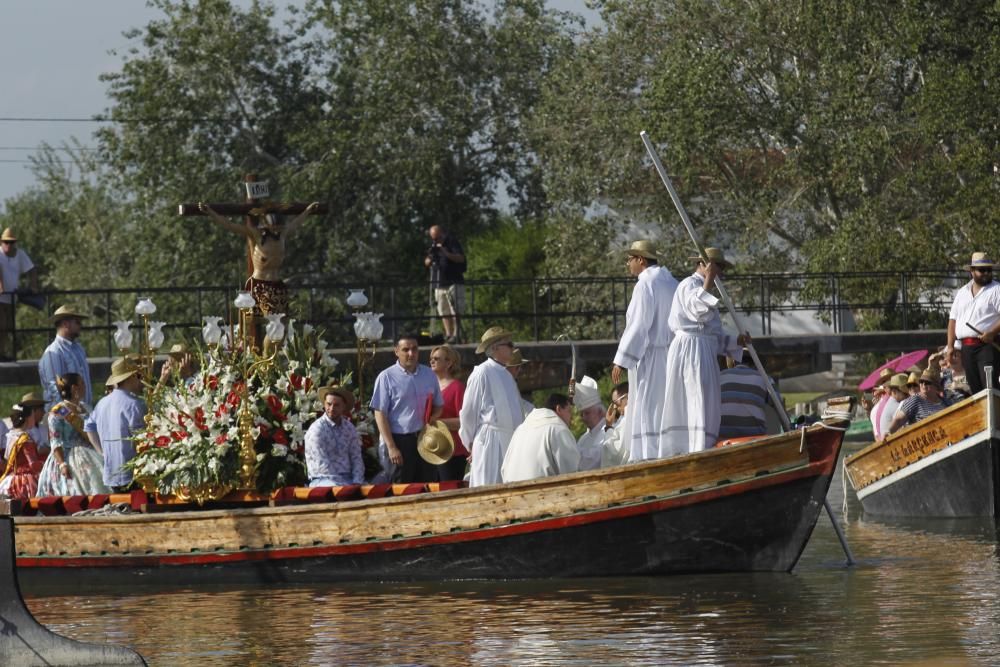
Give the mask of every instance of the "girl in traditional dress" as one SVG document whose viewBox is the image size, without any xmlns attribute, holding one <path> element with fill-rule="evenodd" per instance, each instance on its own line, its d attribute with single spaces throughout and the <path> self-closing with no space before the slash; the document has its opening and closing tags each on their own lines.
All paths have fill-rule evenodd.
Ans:
<svg viewBox="0 0 1000 667">
<path fill-rule="evenodd" d="M 111 493 L 110 489 L 104 484 L 102 474 L 103 456 L 94 449 L 83 431 L 83 421 L 89 411 L 82 401 L 85 391 L 85 385 L 81 374 L 68 373 L 57 378 L 56 385 L 62 400 L 51 408 L 48 417 L 51 453 L 41 472 L 37 496 L 95 495 Z"/>
<path fill-rule="evenodd" d="M 13 427 L 8 435 L 13 442 L 3 475 L 0 479 L 0 493 L 12 498 L 26 500 L 35 495 L 37 491 L 39 474 L 43 465 L 43 460 L 38 451 L 36 444 L 28 432 L 36 423 L 35 414 L 31 407 L 18 404 L 13 405 L 10 417 Z"/>
</svg>

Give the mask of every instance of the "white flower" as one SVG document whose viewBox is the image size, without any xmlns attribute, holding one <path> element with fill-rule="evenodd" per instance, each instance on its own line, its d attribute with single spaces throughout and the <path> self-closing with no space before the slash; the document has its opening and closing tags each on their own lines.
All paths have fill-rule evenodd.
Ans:
<svg viewBox="0 0 1000 667">
<path fill-rule="evenodd" d="M 272 448 L 271 455 L 277 457 L 285 457 L 288 453 L 288 447 L 277 443 L 273 443 Z"/>
</svg>

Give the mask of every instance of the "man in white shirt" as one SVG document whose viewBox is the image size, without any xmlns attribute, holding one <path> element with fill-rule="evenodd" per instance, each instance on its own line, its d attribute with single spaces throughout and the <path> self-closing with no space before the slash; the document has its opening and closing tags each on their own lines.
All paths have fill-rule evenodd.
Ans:
<svg viewBox="0 0 1000 667">
<path fill-rule="evenodd" d="M 605 415 L 605 409 L 601 401 L 597 382 L 589 376 L 585 376 L 575 386 L 574 404 L 577 409 L 581 419 L 588 430 L 577 440 L 577 446 L 580 453 L 579 470 L 591 470 L 601 467 L 606 422 Z"/>
<path fill-rule="evenodd" d="M 627 443 L 623 442 L 623 433 L 628 407 L 628 382 L 623 382 L 613 388 L 611 394 L 611 404 L 608 409 L 605 419 L 605 437 L 603 446 L 601 467 L 609 467 L 627 464 L 630 457 L 630 453 Z"/>
<path fill-rule="evenodd" d="M 27 276 L 33 291 L 38 292 L 37 274 L 32 261 L 25 251 L 17 248 L 17 238 L 9 226 L 0 235 L 0 361 L 13 361 L 13 350 L 10 344 L 10 339 L 14 324 L 14 300 L 13 295 L 18 289 L 22 276 Z"/>
<path fill-rule="evenodd" d="M 579 469 L 580 454 L 569 426 L 572 414 L 572 404 L 566 395 L 552 393 L 546 401 L 545 406 L 532 411 L 514 432 L 502 464 L 502 478 L 504 482 L 521 481 L 574 472 Z"/>
<path fill-rule="evenodd" d="M 469 487 L 500 483 L 502 463 L 514 431 L 524 420 L 520 397 L 513 377 L 506 366 L 512 359 L 514 347 L 511 332 L 501 327 L 490 327 L 483 334 L 475 352 L 488 355 L 487 360 L 474 368 L 468 379 L 459 418 L 460 425 L 459 436 L 470 452 L 469 458 L 471 465 Z"/>
<path fill-rule="evenodd" d="M 631 388 L 631 408 L 624 426 L 632 460 L 636 461 L 659 457 L 659 444 L 669 425 L 665 420 L 666 366 L 667 351 L 672 339 L 672 334 L 667 324 L 677 283 L 669 271 L 658 264 L 658 254 L 651 241 L 641 240 L 633 243 L 626 253 L 626 268 L 637 280 L 626 314 L 626 325 L 615 355 L 611 375 L 613 383 L 617 384 L 625 380 L 623 370 L 628 369 L 627 380 Z"/>
<path fill-rule="evenodd" d="M 986 387 L 986 366 L 993 366 L 993 387 L 1000 387 L 1000 352 L 992 345 L 1000 329 L 1000 285 L 993 277 L 995 263 L 983 252 L 975 252 L 966 268 L 970 273 L 971 280 L 956 292 L 949 316 L 947 340 L 944 356 L 950 358 L 953 351 L 960 347 L 962 363 L 966 371 L 967 381 L 973 395 Z"/>
</svg>

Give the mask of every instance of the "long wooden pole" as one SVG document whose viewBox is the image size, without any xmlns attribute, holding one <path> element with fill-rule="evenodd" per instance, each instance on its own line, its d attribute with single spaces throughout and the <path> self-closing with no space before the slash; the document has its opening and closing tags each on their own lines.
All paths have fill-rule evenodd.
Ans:
<svg viewBox="0 0 1000 667">
<path fill-rule="evenodd" d="M 670 196 L 699 255 L 707 266 L 709 262 L 704 247 L 698 238 L 686 211 L 646 131 L 641 131 L 640 136 L 663 183 L 669 192 Z M 765 371 L 752 343 L 748 341 L 745 345 L 751 356 L 758 373 L 762 376 L 766 389 L 786 431 L 791 430 L 791 423 L 785 411 L 784 406 Z M 835 518 L 828 500 L 824 498 L 824 505 L 846 556 L 848 565 L 852 565 L 855 561 L 841 528 Z M 722 300 L 739 331 L 741 327 L 736 311 L 720 278 L 716 277 L 714 282 Z"/>
</svg>

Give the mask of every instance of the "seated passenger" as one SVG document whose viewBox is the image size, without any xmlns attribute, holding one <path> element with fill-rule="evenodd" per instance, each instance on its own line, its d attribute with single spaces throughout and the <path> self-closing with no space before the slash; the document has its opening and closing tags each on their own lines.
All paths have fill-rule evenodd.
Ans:
<svg viewBox="0 0 1000 667">
<path fill-rule="evenodd" d="M 324 414 L 309 427 L 305 436 L 305 457 L 310 487 L 351 485 L 364 483 L 364 465 L 360 438 L 353 424 L 344 416 L 350 412 L 354 404 L 354 395 L 344 387 L 320 387 L 319 398 L 323 405 Z"/>
<path fill-rule="evenodd" d="M 613 387 L 611 395 L 611 403 L 606 414 L 606 434 L 603 446 L 601 468 L 627 464 L 630 458 L 630 449 L 628 443 L 624 437 L 629 387 L 628 382 L 623 382 Z"/>
<path fill-rule="evenodd" d="M 943 409 L 948 405 L 944 399 L 939 376 L 931 369 L 926 369 L 920 376 L 918 381 L 920 393 L 904 400 L 898 409 L 889 429 L 889 434 L 894 433 L 905 426 L 915 423 Z"/>
<path fill-rule="evenodd" d="M 43 461 L 29 432 L 35 425 L 35 409 L 17 403 L 12 407 L 11 418 L 12 428 L 8 435 L 13 443 L 7 458 L 5 470 L 0 481 L 0 493 L 12 498 L 26 500 L 37 494 L 39 474 L 43 465 Z"/>
<path fill-rule="evenodd" d="M 744 361 L 737 361 L 727 356 L 727 368 L 720 373 L 721 391 L 721 413 L 719 439 L 735 438 L 768 434 L 765 406 L 769 406 L 776 410 L 784 410 L 783 406 L 775 406 L 763 377 L 759 372 Z M 750 358 L 749 351 L 744 350 L 743 360 Z M 772 385 L 777 395 L 774 379 L 768 378 Z"/>
<path fill-rule="evenodd" d="M 545 407 L 534 409 L 514 431 L 502 463 L 501 472 L 503 482 L 521 481 L 578 471 L 580 454 L 574 437 L 568 426 L 572 415 L 572 404 L 566 395 L 552 393 L 546 401 Z"/>
</svg>

